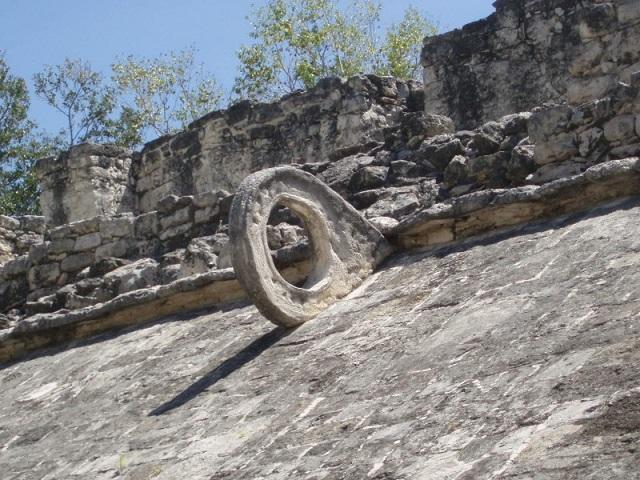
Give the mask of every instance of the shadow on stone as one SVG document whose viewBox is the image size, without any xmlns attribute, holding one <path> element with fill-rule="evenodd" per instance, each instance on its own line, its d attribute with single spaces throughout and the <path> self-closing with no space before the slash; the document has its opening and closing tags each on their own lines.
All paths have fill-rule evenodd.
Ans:
<svg viewBox="0 0 640 480">
<path fill-rule="evenodd" d="M 226 360 L 212 370 L 199 380 L 191 385 L 172 399 L 156 408 L 147 415 L 149 416 L 158 416 L 166 413 L 187 403 L 204 391 L 217 383 L 256 358 L 279 341 L 289 335 L 294 330 L 277 327 L 254 341 L 230 358 Z"/>
</svg>

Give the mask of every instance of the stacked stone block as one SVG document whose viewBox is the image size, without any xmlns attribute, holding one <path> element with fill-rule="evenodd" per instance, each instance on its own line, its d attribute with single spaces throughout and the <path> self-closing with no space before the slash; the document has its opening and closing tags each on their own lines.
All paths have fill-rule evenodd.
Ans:
<svg viewBox="0 0 640 480">
<path fill-rule="evenodd" d="M 427 111 L 451 116 L 459 128 L 474 128 L 480 124 L 514 112 L 529 110 L 548 101 L 565 101 L 576 104 L 600 98 L 619 81 L 629 83 L 632 72 L 640 71 L 640 3 L 636 0 L 591 0 L 580 2 L 573 0 L 499 0 L 495 2 L 496 13 L 487 18 L 446 34 L 425 39 L 422 56 L 425 84 L 425 106 Z"/>
</svg>

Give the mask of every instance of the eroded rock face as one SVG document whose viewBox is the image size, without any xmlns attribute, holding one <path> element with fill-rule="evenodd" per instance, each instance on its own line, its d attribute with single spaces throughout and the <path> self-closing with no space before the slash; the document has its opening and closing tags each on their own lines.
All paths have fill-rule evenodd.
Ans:
<svg viewBox="0 0 640 480">
<path fill-rule="evenodd" d="M 382 235 L 340 196 L 310 174 L 288 167 L 282 167 L 261 171 L 246 178 L 239 187 L 233 202 L 230 214 L 230 240 L 232 247 L 232 262 L 238 279 L 261 312 L 274 323 L 287 327 L 297 326 L 312 318 L 359 285 L 392 250 Z M 272 260 L 266 231 L 270 214 L 276 205 L 287 207 L 300 217 L 308 233 L 313 254 L 313 269 L 302 286 L 298 288 L 284 280 Z"/>
</svg>

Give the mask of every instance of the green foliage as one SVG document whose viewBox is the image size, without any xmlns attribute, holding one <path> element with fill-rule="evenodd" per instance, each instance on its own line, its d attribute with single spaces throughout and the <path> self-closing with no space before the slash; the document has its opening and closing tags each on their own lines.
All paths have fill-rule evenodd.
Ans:
<svg viewBox="0 0 640 480">
<path fill-rule="evenodd" d="M 113 79 L 120 95 L 122 106 L 119 123 L 125 128 L 118 135 L 138 144 L 148 130 L 157 135 L 165 135 L 187 126 L 190 122 L 219 107 L 222 96 L 221 90 L 214 78 L 206 74 L 202 65 L 195 64 L 195 50 L 191 48 L 177 52 L 173 52 L 154 58 L 136 58 L 131 56 L 112 64 Z"/>
<path fill-rule="evenodd" d="M 36 126 L 28 119 L 29 99 L 27 87 L 24 80 L 11 74 L 5 60 L 4 55 L 0 53 L 0 214 L 10 215 L 29 214 L 35 214 L 39 212 L 37 184 L 33 171 L 33 166 L 35 159 L 46 153 L 47 149 L 41 139 L 36 138 L 34 131 Z"/>
<path fill-rule="evenodd" d="M 270 0 L 267 5 L 252 11 L 253 29 L 250 35 L 253 40 L 253 45 L 243 46 L 239 51 L 240 70 L 234 86 L 234 94 L 242 98 L 269 99 L 302 88 L 311 88 L 321 77 L 334 76 L 349 76 L 365 70 L 372 64 L 377 55 L 374 33 L 379 20 L 380 9 L 378 4 L 371 0 L 354 0 L 344 9 L 339 9 L 336 0 Z"/>
<path fill-rule="evenodd" d="M 347 77 L 358 73 L 371 72 L 396 75 L 402 78 L 415 78 L 419 70 L 419 54 L 423 37 L 437 31 L 416 8 L 411 7 L 406 11 L 403 20 L 388 31 L 384 44 L 380 40 L 380 4 L 373 0 L 353 0 L 343 9 L 337 0 L 269 0 L 265 6 L 255 9 L 251 15 L 252 31 L 250 35 L 254 43 L 241 47 L 238 53 L 240 66 L 233 90 L 236 97 L 269 100 L 301 88 L 311 88 L 321 77 L 334 76 Z"/>
<path fill-rule="evenodd" d="M 400 23 L 392 25 L 387 32 L 386 40 L 383 46 L 383 55 L 385 62 L 380 73 L 406 79 L 420 79 L 421 70 L 420 59 L 423 37 L 435 35 L 438 27 L 431 23 L 415 7 L 410 6 L 406 11 Z"/>
<path fill-rule="evenodd" d="M 35 93 L 64 116 L 66 126 L 60 131 L 60 135 L 63 139 L 63 147 L 68 148 L 76 144 L 89 141 L 102 142 L 108 142 L 112 140 L 112 124 L 110 116 L 115 107 L 115 99 L 113 90 L 106 85 L 101 74 L 92 70 L 89 63 L 78 59 L 65 59 L 63 64 L 55 66 L 46 66 L 44 70 L 34 76 Z"/>
</svg>

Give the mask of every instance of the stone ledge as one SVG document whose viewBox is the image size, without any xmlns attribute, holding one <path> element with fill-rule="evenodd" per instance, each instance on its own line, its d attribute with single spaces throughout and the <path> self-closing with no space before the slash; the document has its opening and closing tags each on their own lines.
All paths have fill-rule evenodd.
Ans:
<svg viewBox="0 0 640 480">
<path fill-rule="evenodd" d="M 454 199 L 414 213 L 396 226 L 388 235 L 399 248 L 415 248 L 447 243 L 459 240 L 491 230 L 518 225 L 527 222 L 587 209 L 599 203 L 615 198 L 640 194 L 640 159 L 635 157 L 622 160 L 614 160 L 591 167 L 581 174 L 575 176 L 554 181 L 540 186 L 528 186 L 509 189 L 486 190 L 462 196 Z"/>
<path fill-rule="evenodd" d="M 106 331 L 147 323 L 170 315 L 218 306 L 246 299 L 246 294 L 236 279 L 233 269 L 229 268 L 192 276 L 178 280 L 166 285 L 157 286 L 125 293 L 107 302 L 72 311 L 61 311 L 49 314 L 38 314 L 24 320 L 12 328 L 0 331 L 0 362 L 7 362 L 20 358 L 30 351 L 72 340 L 85 338 Z M 310 270 L 310 262 L 302 261 L 283 269 L 282 274 L 289 282 L 296 283 L 304 279 Z"/>
</svg>

